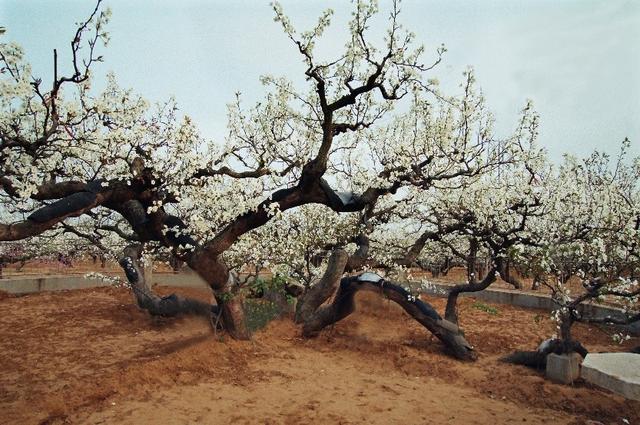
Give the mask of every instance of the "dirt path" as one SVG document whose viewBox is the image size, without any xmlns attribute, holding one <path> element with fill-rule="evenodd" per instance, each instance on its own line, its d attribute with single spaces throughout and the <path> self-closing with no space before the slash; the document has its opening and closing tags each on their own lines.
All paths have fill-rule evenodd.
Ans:
<svg viewBox="0 0 640 425">
<path fill-rule="evenodd" d="M 466 423 L 585 423 L 589 419 L 621 425 L 623 417 L 631 423 L 640 423 L 640 404 L 581 383 L 571 387 L 550 384 L 534 371 L 497 362 L 498 357 L 517 348 L 530 348 L 552 331 L 546 313 L 496 305 L 492 314 L 474 305 L 472 300 L 463 300 L 460 316 L 469 340 L 476 345 L 481 357 L 475 364 L 460 363 L 442 354 L 440 344 L 393 305 L 369 294 L 359 300 L 359 312 L 314 340 L 300 340 L 298 329 L 287 320 L 274 321 L 249 343 L 214 338 L 207 323 L 193 319 L 155 320 L 137 310 L 126 290 L 94 289 L 0 299 L 0 423 L 170 423 L 266 423 L 270 424 L 333 423 Z M 595 352 L 611 342 L 599 329 L 580 326 L 575 333 Z M 433 300 L 437 308 L 442 309 L 442 300 Z M 209 296 L 192 290 L 190 295 Z"/>
<path fill-rule="evenodd" d="M 539 424 L 572 422 L 569 415 L 548 410 L 525 408 L 503 400 L 480 397 L 472 390 L 462 388 L 433 377 L 411 376 L 393 369 L 387 370 L 371 366 L 368 362 L 356 363 L 339 354 L 320 353 L 309 349 L 297 349 L 294 354 L 281 353 L 261 362 L 253 371 L 262 377 L 248 384 L 229 384 L 222 382 L 210 382 L 161 390 L 144 401 L 123 401 L 82 419 L 90 423 L 162 423 L 173 424 L 196 423 L 281 424 L 323 423 L 344 424 L 366 423 L 371 424 L 446 423 L 485 424 L 497 422 Z"/>
</svg>

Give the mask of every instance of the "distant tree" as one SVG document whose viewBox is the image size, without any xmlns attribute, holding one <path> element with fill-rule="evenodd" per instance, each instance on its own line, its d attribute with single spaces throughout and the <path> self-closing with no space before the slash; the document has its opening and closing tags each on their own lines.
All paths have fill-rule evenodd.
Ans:
<svg viewBox="0 0 640 425">
<path fill-rule="evenodd" d="M 628 158 L 629 140 L 624 140 L 619 157 L 612 161 L 608 155 L 596 152 L 582 161 L 568 155 L 560 167 L 546 178 L 545 184 L 549 187 L 545 201 L 547 214 L 533 218 L 532 226 L 537 229 L 537 244 L 526 248 L 522 254 L 530 263 L 531 268 L 537 271 L 541 285 L 548 288 L 557 307 L 551 316 L 557 326 L 556 334 L 536 351 L 515 353 L 506 360 L 536 366 L 544 366 L 548 352 L 563 353 L 576 351 L 584 356 L 587 351 L 573 336 L 571 330 L 574 323 L 579 322 L 625 325 L 640 321 L 640 286 L 637 279 L 640 272 L 638 249 L 640 241 L 640 158 Z M 621 314 L 613 316 L 594 316 L 584 305 L 595 302 L 621 308 Z M 619 326 L 612 337 L 620 343 L 629 337 Z"/>
<path fill-rule="evenodd" d="M 596 152 L 582 162 L 567 156 L 555 180 L 555 196 L 550 200 L 553 204 L 553 214 L 541 223 L 546 229 L 539 252 L 539 266 L 545 270 L 547 278 L 541 283 L 551 289 L 559 309 L 553 315 L 558 324 L 558 336 L 564 341 L 571 341 L 571 325 L 577 321 L 625 324 L 640 320 L 640 287 L 637 278 L 640 273 L 640 259 L 638 252 L 640 235 L 640 158 L 628 159 L 629 140 L 624 141 L 620 154 L 613 162 L 607 155 Z M 606 302 L 622 307 L 627 318 L 592 317 L 581 308 L 582 304 L 594 301 Z M 573 276 L 580 284 L 579 288 L 570 287 L 570 280 Z M 623 335 L 617 334 L 619 340 Z"/>
</svg>

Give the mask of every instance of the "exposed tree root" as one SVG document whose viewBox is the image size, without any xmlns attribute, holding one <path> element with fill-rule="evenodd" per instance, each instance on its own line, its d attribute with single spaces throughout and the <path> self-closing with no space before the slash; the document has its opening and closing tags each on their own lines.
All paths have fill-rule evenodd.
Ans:
<svg viewBox="0 0 640 425">
<path fill-rule="evenodd" d="M 566 341 L 558 339 L 550 339 L 545 341 L 534 351 L 517 351 L 499 359 L 504 362 L 526 366 L 537 369 L 544 369 L 546 366 L 547 356 L 552 353 L 559 354 L 565 354 L 575 352 L 585 358 L 588 353 L 585 347 L 579 342 L 574 340 Z"/>
</svg>

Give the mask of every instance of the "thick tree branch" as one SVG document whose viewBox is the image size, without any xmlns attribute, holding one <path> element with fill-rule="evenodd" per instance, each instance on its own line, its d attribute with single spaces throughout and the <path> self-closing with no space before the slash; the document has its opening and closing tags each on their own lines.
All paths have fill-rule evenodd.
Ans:
<svg viewBox="0 0 640 425">
<path fill-rule="evenodd" d="M 131 246 L 125 249 L 124 254 L 119 263 L 124 270 L 140 308 L 147 310 L 151 315 L 155 316 L 172 317 L 180 315 L 193 315 L 202 316 L 216 324 L 223 323 L 217 319 L 219 318 L 219 310 L 217 306 L 197 300 L 173 294 L 164 297 L 160 297 L 153 292 L 146 281 L 143 269 L 139 259 L 141 250 L 141 246 Z"/>
</svg>

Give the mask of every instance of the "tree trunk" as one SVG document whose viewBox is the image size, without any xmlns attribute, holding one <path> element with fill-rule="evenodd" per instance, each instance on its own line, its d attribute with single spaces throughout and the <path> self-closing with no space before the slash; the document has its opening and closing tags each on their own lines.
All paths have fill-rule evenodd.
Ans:
<svg viewBox="0 0 640 425">
<path fill-rule="evenodd" d="M 532 287 L 531 285 L 531 290 L 537 290 L 541 287 L 541 283 L 543 278 L 540 273 L 534 273 L 533 278 Z"/>
<path fill-rule="evenodd" d="M 488 288 L 496 279 L 496 268 L 492 268 L 482 281 L 472 280 L 465 284 L 456 285 L 450 289 L 447 299 L 445 311 L 445 319 L 453 323 L 457 324 L 458 320 L 457 303 L 459 294 L 467 292 L 477 292 Z"/>
<path fill-rule="evenodd" d="M 212 255 L 205 251 L 198 255 L 194 256 L 189 259 L 188 265 L 202 278 L 207 282 L 212 289 L 218 305 L 221 311 L 220 316 L 224 328 L 234 339 L 249 340 L 251 336 L 246 324 L 244 313 L 243 302 L 241 295 L 236 292 L 237 286 L 237 280 L 235 276 L 229 272 L 228 268 L 218 255 Z"/>
<path fill-rule="evenodd" d="M 165 297 L 161 297 L 154 293 L 148 285 L 145 277 L 144 268 L 141 266 L 139 258 L 140 254 L 140 246 L 125 248 L 124 256 L 120 259 L 119 263 L 124 270 L 139 307 L 148 311 L 151 315 L 156 316 L 171 317 L 181 315 L 192 315 L 203 316 L 210 320 L 212 315 L 218 315 L 218 307 L 195 299 L 187 298 L 174 294 Z"/>
<path fill-rule="evenodd" d="M 474 237 L 469 240 L 469 251 L 468 255 L 466 259 L 467 265 L 467 278 L 468 282 L 475 282 L 478 278 L 476 272 L 477 263 L 476 265 L 477 260 L 478 242 Z"/>
<path fill-rule="evenodd" d="M 227 283 L 222 290 L 214 290 L 214 294 L 217 303 L 221 311 L 221 318 L 223 327 L 234 339 L 247 340 L 251 338 L 251 334 L 246 324 L 243 302 L 243 297 L 236 291 L 237 287 L 237 276 L 233 273 L 228 273 Z"/>
<path fill-rule="evenodd" d="M 325 272 L 321 279 L 312 286 L 299 298 L 295 314 L 294 322 L 299 324 L 305 322 L 311 315 L 315 313 L 318 309 L 335 291 L 338 283 L 343 273 L 349 259 L 348 254 L 343 250 L 339 249 L 332 252 Z"/>
<path fill-rule="evenodd" d="M 360 271 L 366 267 L 364 266 L 375 267 L 375 264 L 370 264 L 370 259 L 368 255 L 370 247 L 370 241 L 368 237 L 363 234 L 359 234 L 353 241 L 358 247 L 354 254 L 348 257 L 344 270 L 348 272 L 353 272 Z"/>
<path fill-rule="evenodd" d="M 481 280 L 485 278 L 488 270 L 487 263 L 485 259 L 483 259 L 480 263 L 476 263 L 476 280 Z"/>
<path fill-rule="evenodd" d="M 517 351 L 501 359 L 502 360 L 511 363 L 523 365 L 536 368 L 544 368 L 546 364 L 547 355 L 551 353 L 562 355 L 574 352 L 578 353 L 584 358 L 588 353 L 585 347 L 578 341 L 572 339 L 571 334 L 571 328 L 575 320 L 570 307 L 568 311 L 561 313 L 559 326 L 560 328 L 560 338 L 546 340 L 540 345 L 536 351 Z"/>
<path fill-rule="evenodd" d="M 346 277 L 341 280 L 338 290 L 331 303 L 321 307 L 305 320 L 303 327 L 303 336 L 308 337 L 316 336 L 322 329 L 346 317 L 355 310 L 354 296 L 360 290 L 367 290 L 383 294 L 389 299 L 397 303 L 411 316 L 420 323 L 439 339 L 440 339 L 451 354 L 457 358 L 465 360 L 474 360 L 476 356 L 471 345 L 465 339 L 457 325 L 441 318 L 432 306 L 413 296 L 405 289 L 393 283 L 386 281 L 371 273 L 366 273 L 358 276 Z"/>
<path fill-rule="evenodd" d="M 510 266 L 510 262 L 506 259 L 500 258 L 496 260 L 496 262 L 498 267 L 498 271 L 502 280 L 512 285 L 517 289 L 522 289 L 523 285 L 522 281 L 514 274 L 511 273 Z"/>
<path fill-rule="evenodd" d="M 500 360 L 509 363 L 527 366 L 538 369 L 544 369 L 546 366 L 547 355 L 553 353 L 561 355 L 573 352 L 577 352 L 584 358 L 588 353 L 585 347 L 577 341 L 563 341 L 559 339 L 550 339 L 545 341 L 534 351 L 517 351 L 501 358 Z"/>
<path fill-rule="evenodd" d="M 571 328 L 573 324 L 573 319 L 570 313 L 566 313 L 561 315 L 560 320 L 560 339 L 563 341 L 571 341 Z"/>
<path fill-rule="evenodd" d="M 454 264 L 453 263 L 450 257 L 446 257 L 443 267 L 441 267 L 440 272 L 443 276 L 446 276 L 451 269 L 452 269 Z"/>
</svg>

